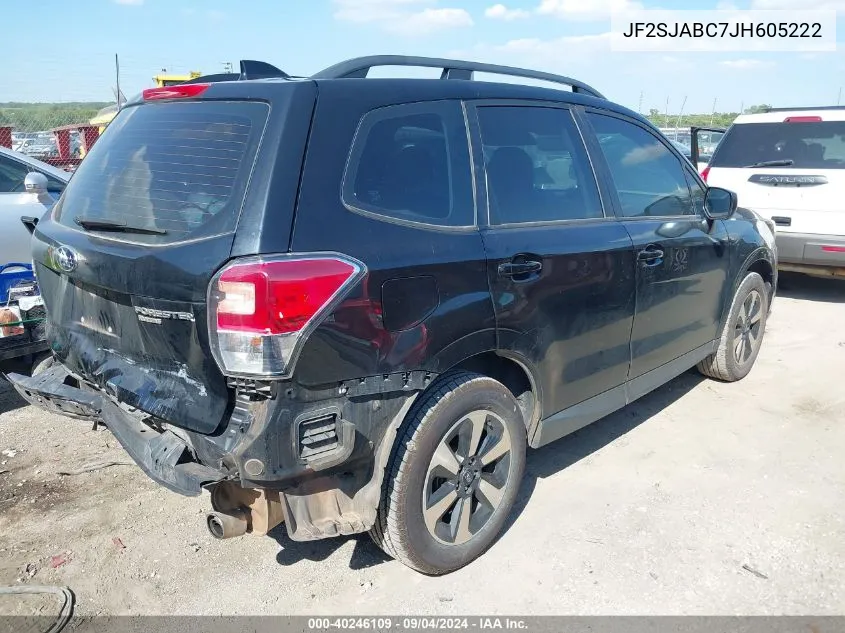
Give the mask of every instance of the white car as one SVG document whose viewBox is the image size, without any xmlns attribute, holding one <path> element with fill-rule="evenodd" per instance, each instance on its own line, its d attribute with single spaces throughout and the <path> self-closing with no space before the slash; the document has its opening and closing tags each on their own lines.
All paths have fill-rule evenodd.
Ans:
<svg viewBox="0 0 845 633">
<path fill-rule="evenodd" d="M 824 108 L 772 109 L 764 112 L 739 116 L 725 134 L 702 175 L 709 185 L 730 189 L 738 194 L 738 205 L 752 210 L 775 223 L 779 269 L 826 277 L 845 277 L 845 107 L 822 107 Z"/>
<path fill-rule="evenodd" d="M 10 263 L 30 263 L 32 258 L 30 247 L 30 234 L 21 221 L 21 217 L 32 217 L 40 219 L 58 198 L 70 178 L 71 174 L 30 157 L 0 146 L 0 265 Z"/>
</svg>

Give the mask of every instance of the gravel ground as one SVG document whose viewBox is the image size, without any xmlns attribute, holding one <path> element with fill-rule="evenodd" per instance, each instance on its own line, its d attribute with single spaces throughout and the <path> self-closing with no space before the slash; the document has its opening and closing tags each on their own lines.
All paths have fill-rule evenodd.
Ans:
<svg viewBox="0 0 845 633">
<path fill-rule="evenodd" d="M 186 499 L 154 485 L 134 466 L 119 465 L 80 475 L 59 475 L 94 462 L 127 460 L 110 432 L 29 408 L 3 383 L 0 392 L 0 585 L 67 585 L 77 594 L 77 614 L 465 614 L 469 615 L 558 614 L 845 614 L 845 356 L 845 283 L 789 277 L 780 291 L 757 366 L 746 380 L 728 386 L 689 373 L 620 412 L 530 456 L 519 503 L 504 537 L 481 559 L 465 569 L 443 578 L 427 578 L 385 558 L 366 536 L 310 543 L 290 542 L 282 526 L 269 537 L 246 537 L 223 542 L 212 539 L 203 524 L 208 498 Z"/>
</svg>

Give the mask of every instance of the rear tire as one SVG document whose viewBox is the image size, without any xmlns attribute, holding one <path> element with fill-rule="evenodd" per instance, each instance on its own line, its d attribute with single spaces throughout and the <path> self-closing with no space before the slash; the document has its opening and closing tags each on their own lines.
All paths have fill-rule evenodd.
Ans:
<svg viewBox="0 0 845 633">
<path fill-rule="evenodd" d="M 55 361 L 52 355 L 48 353 L 46 354 L 42 354 L 34 359 L 30 375 L 34 377 L 52 367 Z"/>
<path fill-rule="evenodd" d="M 523 417 L 514 395 L 503 385 L 488 376 L 457 370 L 443 376 L 415 404 L 397 433 L 397 442 L 386 469 L 383 493 L 376 522 L 370 533 L 374 541 L 389 555 L 417 571 L 430 575 L 446 574 L 465 566 L 483 554 L 499 536 L 516 500 L 524 471 L 527 442 Z"/>
<path fill-rule="evenodd" d="M 753 272 L 746 275 L 736 292 L 727 318 L 720 334 L 717 351 L 697 365 L 699 372 L 708 377 L 727 382 L 734 382 L 742 379 L 751 371 L 761 348 L 764 336 L 769 309 L 770 289 L 759 274 Z"/>
</svg>

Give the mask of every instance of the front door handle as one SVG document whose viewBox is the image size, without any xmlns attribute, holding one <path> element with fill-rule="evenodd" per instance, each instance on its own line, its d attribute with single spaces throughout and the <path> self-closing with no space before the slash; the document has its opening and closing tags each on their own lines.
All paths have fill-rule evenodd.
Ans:
<svg viewBox="0 0 845 633">
<path fill-rule="evenodd" d="M 512 276 L 526 275 L 538 272 L 542 269 L 542 263 L 539 261 L 528 261 L 524 262 L 513 262 L 503 263 L 498 266 L 498 275 L 514 277 Z"/>
<path fill-rule="evenodd" d="M 650 246 L 638 252 L 637 260 L 645 263 L 648 265 L 656 265 L 664 258 L 664 251 L 654 246 Z"/>
</svg>

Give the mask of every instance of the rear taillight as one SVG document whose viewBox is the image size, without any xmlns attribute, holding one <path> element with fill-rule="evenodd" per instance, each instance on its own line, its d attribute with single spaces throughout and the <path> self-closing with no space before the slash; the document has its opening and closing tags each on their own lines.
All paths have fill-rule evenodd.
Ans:
<svg viewBox="0 0 845 633">
<path fill-rule="evenodd" d="M 145 101 L 156 100 L 186 98 L 197 97 L 211 86 L 207 83 L 198 83 L 194 84 L 176 85 L 163 87 L 151 88 L 143 90 L 142 96 Z"/>
<path fill-rule="evenodd" d="M 226 265 L 212 280 L 209 291 L 209 328 L 212 351 L 222 372 L 231 376 L 276 378 L 289 376 L 302 344 L 325 316 L 339 303 L 367 271 L 363 264 L 347 256 L 315 254 L 277 257 L 261 257 L 236 260 Z"/>
<path fill-rule="evenodd" d="M 822 117 L 818 116 L 791 116 L 785 118 L 783 122 L 790 123 L 798 123 L 817 122 L 821 122 L 823 121 Z"/>
<path fill-rule="evenodd" d="M 704 168 L 704 169 L 701 173 L 701 177 L 706 183 L 710 172 L 710 166 L 708 166 Z"/>
</svg>

